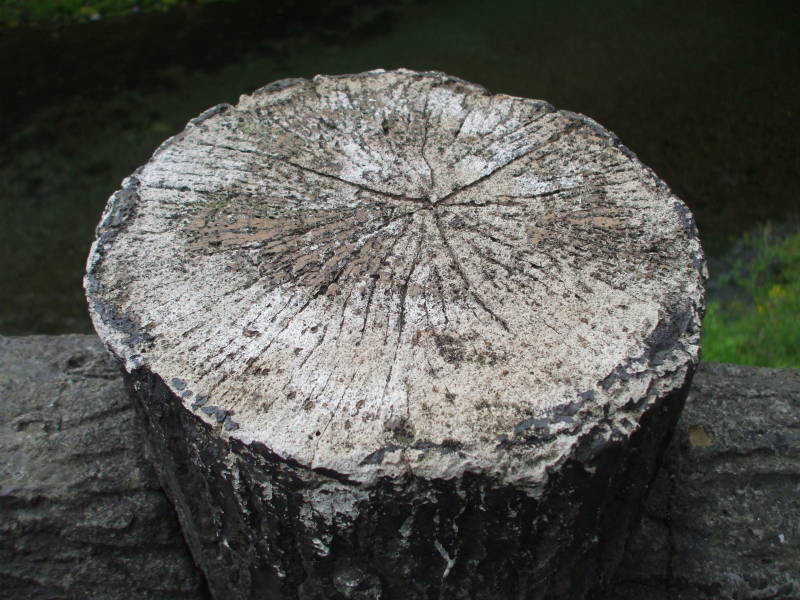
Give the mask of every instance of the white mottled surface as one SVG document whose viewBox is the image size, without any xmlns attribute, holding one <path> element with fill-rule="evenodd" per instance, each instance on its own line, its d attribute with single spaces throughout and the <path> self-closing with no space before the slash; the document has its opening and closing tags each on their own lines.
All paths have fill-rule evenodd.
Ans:
<svg viewBox="0 0 800 600">
<path fill-rule="evenodd" d="M 410 471 L 428 477 L 454 477 L 468 470 L 488 473 L 535 491 L 547 469 L 569 457 L 579 436 L 594 428 L 630 433 L 648 402 L 633 408 L 630 400 L 652 399 L 681 384 L 689 365 L 697 361 L 704 267 L 691 216 L 678 198 L 611 135 L 587 118 L 555 110 L 545 102 L 495 95 L 444 74 L 399 71 L 319 78 L 265 89 L 192 124 L 164 145 L 124 186 L 137 194 L 132 211 L 123 206 L 127 193 L 112 196 L 89 260 L 87 286 L 95 327 L 111 349 L 131 367 L 146 366 L 186 396 L 185 405 L 211 424 L 217 420 L 192 405 L 197 393 L 230 415 L 219 435 L 261 441 L 278 454 L 312 467 L 332 469 L 364 483 Z M 530 419 L 548 419 L 547 434 L 539 443 L 513 443 L 530 434 Z M 654 363 L 648 348 L 657 326 L 673 332 Z M 135 338 L 120 324 L 130 320 L 144 337 Z M 605 379 L 623 364 L 625 377 Z"/>
</svg>

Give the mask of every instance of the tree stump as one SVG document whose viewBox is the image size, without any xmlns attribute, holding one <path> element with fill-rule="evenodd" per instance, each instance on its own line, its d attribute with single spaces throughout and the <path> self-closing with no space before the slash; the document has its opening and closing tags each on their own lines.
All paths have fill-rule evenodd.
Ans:
<svg viewBox="0 0 800 600">
<path fill-rule="evenodd" d="M 556 110 L 546 102 L 487 93 L 483 88 L 443 74 L 380 70 L 356 75 L 278 81 L 242 98 L 237 106 L 221 105 L 202 114 L 162 146 L 110 199 L 91 252 L 85 284 L 95 328 L 124 368 L 126 380 L 142 405 L 161 480 L 175 504 L 192 552 L 218 599 L 415 599 L 582 598 L 614 569 L 651 475 L 680 410 L 697 358 L 705 266 L 695 227 L 687 207 L 613 135 L 585 116 Z"/>
</svg>

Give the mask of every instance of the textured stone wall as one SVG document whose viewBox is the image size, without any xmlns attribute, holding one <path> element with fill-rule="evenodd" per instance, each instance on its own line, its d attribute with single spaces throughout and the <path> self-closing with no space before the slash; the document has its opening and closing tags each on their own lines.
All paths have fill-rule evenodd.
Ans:
<svg viewBox="0 0 800 600">
<path fill-rule="evenodd" d="M 195 569 L 172 510 L 142 454 L 142 433 L 120 379 L 94 336 L 0 338 L 0 590 L 16 599 L 208 599 L 200 572 Z M 700 365 L 674 440 L 650 492 L 644 520 L 629 544 L 627 556 L 612 588 L 597 597 L 602 600 L 800 599 L 800 371 L 745 367 L 705 363 Z"/>
<path fill-rule="evenodd" d="M 172 509 L 142 451 L 141 427 L 116 369 L 95 336 L 70 335 L 17 338 L 0 337 L 0 597 L 18 600 L 33 599 L 119 600 L 208 599 L 202 574 L 195 568 Z"/>
<path fill-rule="evenodd" d="M 626 560 L 617 575 L 617 586 L 603 600 L 635 600 L 766 599 L 787 600 L 800 598 L 800 371 L 704 363 L 699 369 L 666 460 L 650 492 L 645 516 L 635 536 L 630 540 Z"/>
</svg>

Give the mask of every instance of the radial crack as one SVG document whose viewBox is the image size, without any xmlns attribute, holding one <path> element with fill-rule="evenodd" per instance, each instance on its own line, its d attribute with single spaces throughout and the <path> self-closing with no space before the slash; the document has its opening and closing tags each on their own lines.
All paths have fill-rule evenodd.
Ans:
<svg viewBox="0 0 800 600">
<path fill-rule="evenodd" d="M 419 263 L 422 249 L 422 236 L 417 236 L 417 248 L 412 259 L 412 264 L 400 290 L 401 294 L 399 303 L 400 305 L 400 311 L 397 322 L 398 333 L 393 356 L 386 379 L 381 400 L 385 397 L 391 378 L 396 361 L 405 327 L 405 318 L 407 294 L 409 284 Z"/>
<path fill-rule="evenodd" d="M 509 328 L 505 320 L 490 309 L 472 284 L 454 250 L 444 233 L 442 225 L 436 211 L 434 211 L 434 219 L 441 238 L 455 267 L 461 278 L 464 282 L 468 292 L 469 292 L 481 308 L 493 318 L 508 332 Z"/>
<path fill-rule="evenodd" d="M 213 144 L 197 142 L 197 145 L 215 148 L 220 148 L 235 152 L 247 154 L 252 154 L 290 166 L 307 173 L 348 185 L 352 186 L 366 192 L 382 195 L 390 198 L 413 202 L 427 202 L 426 198 L 408 196 L 403 194 L 385 191 L 372 188 L 363 184 L 348 180 L 336 175 L 332 175 L 305 165 L 299 163 L 284 156 L 264 152 L 256 150 L 237 148 L 219 144 Z"/>
</svg>

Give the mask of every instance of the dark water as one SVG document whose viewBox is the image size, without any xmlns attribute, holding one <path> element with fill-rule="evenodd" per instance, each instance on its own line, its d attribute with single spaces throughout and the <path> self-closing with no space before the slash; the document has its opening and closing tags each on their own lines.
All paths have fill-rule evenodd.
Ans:
<svg viewBox="0 0 800 600">
<path fill-rule="evenodd" d="M 443 70 L 498 92 L 545 99 L 558 106 L 590 115 L 615 132 L 691 206 L 708 254 L 717 257 L 742 233 L 764 221 L 788 222 L 800 213 L 800 4 L 795 1 L 742 2 L 726 1 L 690 2 L 540 0 L 500 2 L 443 0 L 426 2 L 282 1 L 224 4 L 162 16 L 141 16 L 54 31 L 0 32 L 0 213 L 0 334 L 53 333 L 90 330 L 81 285 L 85 259 L 101 209 L 122 178 L 146 160 L 157 145 L 203 109 L 280 78 L 397 67 Z"/>
</svg>

